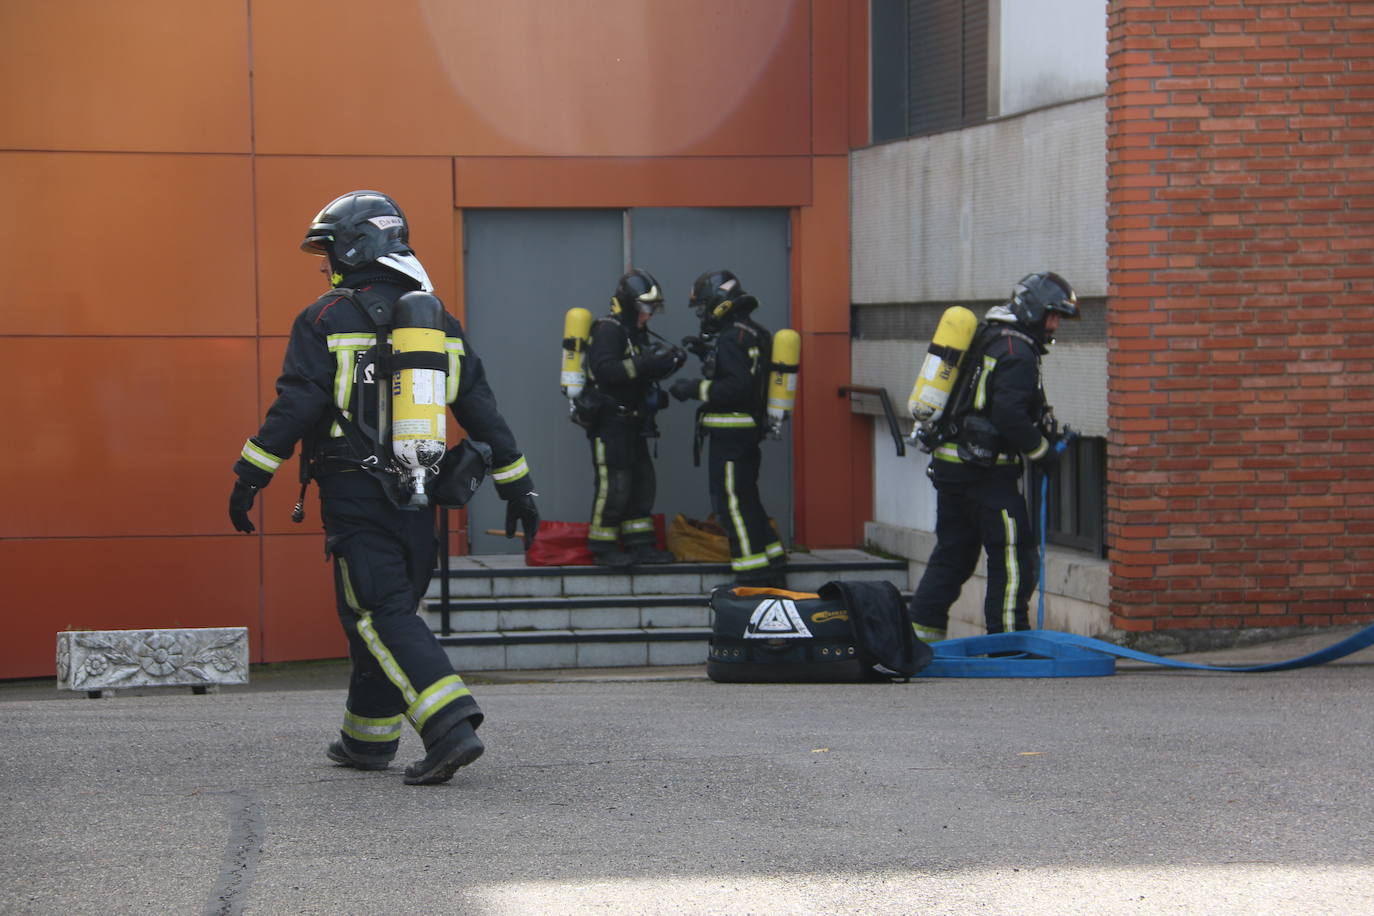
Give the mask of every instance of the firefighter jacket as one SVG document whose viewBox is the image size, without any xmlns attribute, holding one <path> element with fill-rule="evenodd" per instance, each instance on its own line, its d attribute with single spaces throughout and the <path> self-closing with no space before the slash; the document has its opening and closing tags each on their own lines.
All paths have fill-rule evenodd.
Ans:
<svg viewBox="0 0 1374 916">
<path fill-rule="evenodd" d="M 385 496 L 381 482 L 368 473 L 346 467 L 330 467 L 329 458 L 360 458 L 337 418 L 339 410 L 376 441 L 378 393 L 390 387 L 377 366 L 377 327 L 364 309 L 379 309 L 389 316 L 389 308 L 409 288 L 381 278 L 351 290 L 332 289 L 299 315 L 292 327 L 274 400 L 257 434 L 247 440 L 233 470 L 245 483 L 265 487 L 300 442 L 317 473 L 323 496 Z M 499 411 L 481 362 L 468 343 L 458 319 L 446 314 L 447 399 L 451 412 L 469 436 L 492 447 L 492 478 L 501 498 L 508 499 L 534 491 L 531 477 L 514 437 Z"/>
<path fill-rule="evenodd" d="M 646 373 L 645 359 L 650 347 L 650 337 L 645 329 L 628 327 L 616 317 L 601 317 L 593 325 L 586 354 L 587 377 L 595 389 L 611 401 L 610 412 L 621 417 L 639 417 L 646 412 L 646 401 L 657 378 Z"/>
<path fill-rule="evenodd" d="M 706 356 L 697 396 L 703 403 L 700 413 L 700 425 L 707 429 L 756 429 L 761 436 L 766 428 L 766 388 L 771 357 L 771 334 L 747 316 L 740 316 L 723 327 L 713 338 L 711 351 Z"/>
<path fill-rule="evenodd" d="M 991 474 L 1012 477 L 1020 476 L 1023 455 L 1033 461 L 1043 458 L 1052 446 L 1040 429 L 1046 410 L 1040 359 L 1045 347 L 1018 327 L 994 322 L 979 337 L 970 351 L 970 389 L 960 397 L 956 415 L 948 419 L 969 429 L 968 417 L 985 418 L 995 429 L 995 462 L 992 467 L 981 467 L 960 458 L 957 441 L 946 441 L 934 449 L 931 473 L 937 483 L 976 480 Z"/>
</svg>

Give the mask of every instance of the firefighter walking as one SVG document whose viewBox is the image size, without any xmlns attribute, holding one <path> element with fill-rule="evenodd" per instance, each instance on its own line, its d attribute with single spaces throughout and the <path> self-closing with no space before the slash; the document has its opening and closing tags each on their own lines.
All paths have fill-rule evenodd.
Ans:
<svg viewBox="0 0 1374 916">
<path fill-rule="evenodd" d="M 485 749 L 476 732 L 484 716 L 426 623 L 416 613 L 436 560 L 435 503 L 424 490 L 434 455 L 416 461 L 416 439 L 427 448 L 425 436 L 443 438 L 426 413 L 435 411 L 441 424 L 445 402 L 470 437 L 489 446 L 496 492 L 507 502 L 507 537 L 521 525 L 527 544 L 539 527 L 532 478 L 461 325 L 429 294 L 433 285 L 409 244 L 407 218 L 393 199 L 377 191 L 354 191 L 333 200 L 311 221 L 301 249 L 321 257 L 332 289 L 299 314 L 292 327 L 274 401 L 257 433 L 247 440 L 237 461 L 228 512 L 236 530 L 254 532 L 250 514 L 257 491 L 268 485 L 301 442 L 303 483 L 318 481 L 327 552 L 332 557 L 337 610 L 349 643 L 352 668 L 340 736 L 325 752 L 338 765 L 367 770 L 386 769 L 396 753 L 405 720 L 422 738 L 426 756 L 404 769 L 407 784 L 441 784 Z M 397 315 L 429 314 L 428 327 L 402 330 Z M 413 417 L 391 407 L 398 391 L 423 409 Z M 431 341 L 407 353 L 406 338 Z"/>
<path fill-rule="evenodd" d="M 974 571 L 981 552 L 987 553 L 987 582 L 984 615 L 988 634 L 1029 629 L 1028 604 L 1038 580 L 1037 554 L 1026 502 L 1019 486 L 1027 460 L 1044 473 L 1052 473 L 1059 459 L 1059 432 L 1045 398 L 1040 364 L 1062 319 L 1078 319 L 1077 296 L 1067 281 L 1051 271 L 1028 274 L 1016 285 L 1008 302 L 990 309 L 965 354 L 949 405 L 923 441 L 933 455 L 927 472 L 937 491 L 936 545 L 912 600 L 912 619 L 917 636 L 928 643 L 946 638 L 949 610 Z"/>
</svg>

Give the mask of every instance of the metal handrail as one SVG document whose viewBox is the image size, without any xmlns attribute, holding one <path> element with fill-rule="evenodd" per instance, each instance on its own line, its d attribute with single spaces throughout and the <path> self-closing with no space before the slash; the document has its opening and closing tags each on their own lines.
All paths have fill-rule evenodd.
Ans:
<svg viewBox="0 0 1374 916">
<path fill-rule="evenodd" d="M 441 506 L 438 513 L 439 524 L 440 568 L 441 583 L 440 590 L 441 609 L 440 616 L 441 635 L 447 636 L 451 633 L 450 618 L 450 591 L 449 574 L 450 570 L 449 517 L 449 510 Z"/>
<path fill-rule="evenodd" d="M 874 395 L 879 397 L 890 433 L 895 443 L 897 456 L 902 457 L 906 453 L 905 444 L 900 432 L 890 398 L 885 388 L 880 387 L 851 385 L 840 387 L 838 391 L 839 396 L 858 394 Z"/>
</svg>

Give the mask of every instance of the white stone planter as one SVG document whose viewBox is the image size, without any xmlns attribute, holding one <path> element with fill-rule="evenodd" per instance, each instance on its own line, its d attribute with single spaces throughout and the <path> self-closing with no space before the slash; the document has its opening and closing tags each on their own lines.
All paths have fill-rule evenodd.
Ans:
<svg viewBox="0 0 1374 916">
<path fill-rule="evenodd" d="M 95 631 L 65 631 L 57 634 L 57 685 L 59 689 L 82 690 L 94 695 L 116 688 L 160 686 L 190 686 L 198 693 L 213 685 L 248 683 L 248 631 L 245 627 L 208 628 Z"/>
</svg>

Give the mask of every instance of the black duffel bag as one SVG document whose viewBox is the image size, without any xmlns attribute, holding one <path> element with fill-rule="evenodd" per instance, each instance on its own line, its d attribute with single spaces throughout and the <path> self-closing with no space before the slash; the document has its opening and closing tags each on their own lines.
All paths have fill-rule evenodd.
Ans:
<svg viewBox="0 0 1374 916">
<path fill-rule="evenodd" d="M 707 676 L 718 682 L 816 683 L 906 680 L 931 662 L 932 650 L 914 635 L 901 594 L 889 581 L 841 582 L 827 582 L 817 594 L 774 589 L 719 586 L 710 594 L 713 622 L 707 665 Z"/>
</svg>

